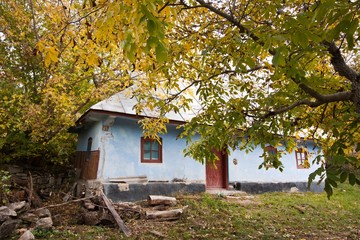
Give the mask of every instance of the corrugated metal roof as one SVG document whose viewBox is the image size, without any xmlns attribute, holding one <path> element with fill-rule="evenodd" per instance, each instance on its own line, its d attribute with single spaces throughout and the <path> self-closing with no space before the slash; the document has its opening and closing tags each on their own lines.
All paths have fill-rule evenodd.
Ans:
<svg viewBox="0 0 360 240">
<path fill-rule="evenodd" d="M 138 115 L 134 107 L 138 103 L 138 99 L 134 96 L 132 96 L 132 93 L 135 87 L 136 86 L 132 86 L 128 88 L 118 93 L 117 93 L 110 97 L 97 103 L 89 108 L 88 113 L 90 109 L 91 110 L 109 111 L 110 112 L 147 117 L 159 117 L 159 111 L 155 110 L 151 110 L 145 107 Z M 185 111 L 181 108 L 179 112 L 173 112 L 175 111 L 170 112 L 165 115 L 169 120 L 178 121 L 184 122 L 189 121 L 198 114 L 201 110 L 201 106 L 198 101 L 198 100 L 192 97 L 191 110 Z"/>
</svg>

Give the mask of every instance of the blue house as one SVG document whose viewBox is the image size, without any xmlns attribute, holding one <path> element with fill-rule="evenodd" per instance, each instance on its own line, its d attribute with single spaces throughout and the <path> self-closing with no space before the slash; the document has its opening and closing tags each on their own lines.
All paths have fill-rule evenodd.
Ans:
<svg viewBox="0 0 360 240">
<path fill-rule="evenodd" d="M 256 147 L 254 151 L 247 153 L 241 150 L 232 151 L 228 154 L 220 152 L 216 153 L 220 160 L 216 162 L 216 168 L 211 164 L 202 164 L 188 157 L 184 157 L 183 151 L 186 147 L 186 140 L 178 137 L 182 131 L 176 127 L 186 122 L 196 115 L 196 111 L 173 113 L 167 115 L 169 121 L 167 134 L 161 135 L 161 143 L 144 138 L 142 130 L 137 121 L 143 118 L 156 116 L 150 111 L 145 110 L 137 115 L 133 107 L 138 101 L 134 98 L 129 98 L 128 90 L 124 90 L 90 107 L 76 122 L 78 138 L 76 165 L 81 179 L 100 182 L 104 187 L 105 193 L 114 201 L 140 200 L 150 194 L 169 194 L 180 191 L 191 192 L 200 192 L 210 188 L 221 189 L 226 189 L 233 186 L 237 189 L 252 192 L 261 192 L 275 190 L 288 190 L 292 187 L 296 187 L 301 190 L 306 190 L 308 175 L 319 167 L 310 163 L 319 150 L 311 141 L 303 141 L 303 146 L 292 153 L 283 155 L 282 160 L 284 167 L 283 173 L 276 169 L 257 169 L 264 159 L 260 157 L 263 153 L 263 148 Z M 272 153 L 285 149 L 268 146 L 266 150 Z"/>
</svg>

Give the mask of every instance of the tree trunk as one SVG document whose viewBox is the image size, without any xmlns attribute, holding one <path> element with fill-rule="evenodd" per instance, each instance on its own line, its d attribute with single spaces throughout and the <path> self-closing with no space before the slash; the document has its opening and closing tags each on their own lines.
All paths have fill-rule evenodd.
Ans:
<svg viewBox="0 0 360 240">
<path fill-rule="evenodd" d="M 355 105 L 355 109 L 356 113 L 360 114 L 360 77 L 358 77 L 358 79 L 352 83 L 353 100 L 353 101 Z"/>
</svg>

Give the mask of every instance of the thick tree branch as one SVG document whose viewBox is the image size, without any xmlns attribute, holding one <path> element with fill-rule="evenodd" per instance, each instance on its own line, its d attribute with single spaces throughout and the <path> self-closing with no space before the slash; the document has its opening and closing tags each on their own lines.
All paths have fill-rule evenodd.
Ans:
<svg viewBox="0 0 360 240">
<path fill-rule="evenodd" d="M 338 72 L 340 76 L 342 76 L 346 78 L 352 82 L 359 81 L 360 81 L 360 74 L 358 73 L 349 66 L 346 63 L 341 53 L 339 48 L 336 46 L 334 42 L 330 43 L 329 42 L 325 42 L 325 44 L 328 48 L 328 50 L 331 55 L 331 62 L 336 72 Z"/>
<path fill-rule="evenodd" d="M 326 42 L 324 43 L 328 48 L 328 50 L 331 55 L 331 63 L 333 66 L 335 70 L 339 75 L 344 77 L 350 81 L 351 81 L 352 89 L 351 93 L 352 99 L 351 99 L 354 103 L 355 105 L 356 113 L 360 114 L 360 74 L 353 69 L 348 65 L 346 63 L 341 53 L 339 48 L 336 46 L 334 42 L 328 43 L 330 42 Z"/>
<path fill-rule="evenodd" d="M 350 92 L 330 94 L 331 95 L 324 95 L 313 89 L 307 85 L 295 79 L 291 79 L 305 92 L 316 99 L 315 102 L 307 100 L 302 100 L 300 105 L 299 101 L 296 106 L 305 104 L 310 106 L 318 104 L 322 104 L 330 102 L 341 101 L 352 101 L 355 105 L 357 113 L 360 113 L 360 74 L 347 65 L 339 49 L 334 42 L 330 42 L 324 41 L 322 44 L 328 48 L 327 50 L 331 55 L 331 63 L 338 74 L 346 78 L 352 82 L 352 91 Z M 259 45 L 264 46 L 264 42 L 261 41 L 260 38 L 249 29 L 244 26 L 239 20 L 235 18 L 233 14 L 229 14 L 223 11 L 215 6 L 210 2 L 206 2 L 203 0 L 195 0 L 198 4 L 212 12 L 222 17 L 238 28 L 240 33 L 246 34 L 247 36 Z M 268 51 L 271 55 L 276 55 L 276 50 L 270 48 Z"/>
<path fill-rule="evenodd" d="M 319 99 L 312 101 L 308 99 L 304 99 L 296 102 L 288 106 L 272 111 L 270 111 L 262 117 L 263 119 L 283 113 L 293 109 L 301 105 L 306 105 L 312 108 L 314 108 L 327 103 L 343 101 L 347 101 L 351 100 L 351 94 L 350 90 L 345 92 L 341 92 L 327 95 L 321 95 L 321 100 Z"/>
<path fill-rule="evenodd" d="M 346 63 L 341 53 L 339 48 L 336 46 L 334 42 L 324 42 L 325 46 L 327 46 L 329 52 L 332 56 L 331 58 L 331 62 L 336 72 L 338 72 L 340 76 L 344 76 L 352 82 L 356 81 L 360 83 L 360 74 L 355 71 L 350 67 Z M 265 44 L 260 40 L 258 36 L 254 34 L 247 28 L 240 23 L 240 21 L 236 20 L 233 15 L 228 14 L 215 7 L 211 3 L 207 3 L 203 0 L 196 0 L 200 5 L 204 7 L 218 15 L 226 19 L 231 23 L 235 25 L 240 31 L 240 33 L 244 33 L 248 35 L 251 39 L 261 45 Z M 277 52 L 270 49 L 269 52 L 273 55 Z"/>
<path fill-rule="evenodd" d="M 293 81 L 298 84 L 299 88 L 301 89 L 306 93 L 317 100 L 318 101 L 324 103 L 339 101 L 347 101 L 352 100 L 352 95 L 353 95 L 351 91 L 347 91 L 334 93 L 332 94 L 324 95 L 313 89 L 307 85 L 294 78 L 292 78 Z"/>
<path fill-rule="evenodd" d="M 351 100 L 351 96 L 352 94 L 350 91 L 340 92 L 332 94 L 326 95 L 321 94 L 317 91 L 313 89 L 307 85 L 303 83 L 299 83 L 295 80 L 293 78 L 293 81 L 298 83 L 298 84 L 299 87 L 306 93 L 318 100 L 325 103 L 331 101 L 329 102 L 338 101 Z"/>
</svg>

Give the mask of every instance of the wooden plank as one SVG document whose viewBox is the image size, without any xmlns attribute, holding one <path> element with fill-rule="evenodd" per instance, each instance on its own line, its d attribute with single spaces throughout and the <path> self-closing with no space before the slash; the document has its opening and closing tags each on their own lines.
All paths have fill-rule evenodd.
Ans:
<svg viewBox="0 0 360 240">
<path fill-rule="evenodd" d="M 123 182 L 128 183 L 144 183 L 148 182 L 147 176 L 146 175 L 143 175 L 139 176 L 131 176 L 123 177 L 109 178 L 109 182 L 119 183 Z"/>
<path fill-rule="evenodd" d="M 90 161 L 88 161 L 87 178 L 85 179 L 89 180 L 92 179 L 96 179 L 97 177 L 98 165 L 99 161 L 100 151 L 98 150 L 94 151 L 91 151 L 90 157 Z"/>
<path fill-rule="evenodd" d="M 99 149 L 94 151 L 91 151 L 90 154 L 86 151 L 78 151 L 76 157 L 75 163 L 75 167 L 81 169 L 80 175 L 80 179 L 89 180 L 98 178 L 97 177 L 97 173 L 99 161 L 100 153 Z"/>
<path fill-rule="evenodd" d="M 82 179 L 86 179 L 84 178 L 85 170 L 86 153 L 86 151 L 77 151 L 77 153 L 75 163 L 75 167 L 79 169 L 80 169 L 80 174 L 79 178 Z"/>
<path fill-rule="evenodd" d="M 125 224 L 119 215 L 116 211 L 114 207 L 110 201 L 103 192 L 104 191 L 101 191 L 101 195 L 106 205 L 110 212 L 113 216 L 119 227 L 122 231 L 127 237 L 131 236 L 131 232 L 130 231 Z"/>
</svg>

